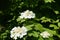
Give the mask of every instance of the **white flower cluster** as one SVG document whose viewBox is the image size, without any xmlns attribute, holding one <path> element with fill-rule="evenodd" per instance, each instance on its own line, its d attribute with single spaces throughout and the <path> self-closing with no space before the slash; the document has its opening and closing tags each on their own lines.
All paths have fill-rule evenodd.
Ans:
<svg viewBox="0 0 60 40">
<path fill-rule="evenodd" d="M 50 34 L 46 31 L 45 31 L 40 34 L 43 38 L 49 38 Z"/>
<path fill-rule="evenodd" d="M 10 32 L 11 36 L 10 34 L 10 37 L 15 39 L 16 40 L 17 38 L 21 38 L 26 35 L 27 35 L 27 31 L 26 27 L 22 26 L 22 27 L 17 26 L 19 27 L 14 27 Z M 30 18 L 35 18 L 35 13 L 34 13 L 31 11 L 27 10 L 23 12 L 22 11 L 21 16 L 18 16 L 23 19 L 23 18 L 27 19 L 25 18 L 32 19 Z M 50 36 L 50 34 L 46 31 L 43 32 L 39 34 L 44 38 L 49 38 Z"/>
<path fill-rule="evenodd" d="M 27 29 L 23 26 L 21 27 L 17 26 L 19 27 L 15 27 L 9 32 L 11 33 L 10 37 L 16 40 L 17 38 L 21 38 L 25 35 L 27 34 Z"/>
<path fill-rule="evenodd" d="M 35 18 L 35 13 L 31 12 L 33 11 L 25 10 L 27 11 L 22 12 L 20 18 L 26 18 L 24 19 L 29 18 L 27 19 Z"/>
</svg>

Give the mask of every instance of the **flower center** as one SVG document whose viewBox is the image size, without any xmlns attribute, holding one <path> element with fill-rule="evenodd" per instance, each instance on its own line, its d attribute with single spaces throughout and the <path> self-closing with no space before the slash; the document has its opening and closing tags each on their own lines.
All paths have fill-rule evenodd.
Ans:
<svg viewBox="0 0 60 40">
<path fill-rule="evenodd" d="M 13 31 L 16 33 L 22 33 L 22 29 L 21 28 L 19 28 Z"/>
<path fill-rule="evenodd" d="M 29 12 L 24 15 L 29 16 L 30 13 Z"/>
</svg>

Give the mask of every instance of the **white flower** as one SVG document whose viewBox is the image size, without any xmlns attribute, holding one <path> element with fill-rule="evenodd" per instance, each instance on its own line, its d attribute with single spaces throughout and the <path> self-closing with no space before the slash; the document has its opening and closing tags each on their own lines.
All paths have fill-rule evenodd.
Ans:
<svg viewBox="0 0 60 40">
<path fill-rule="evenodd" d="M 27 19 L 35 18 L 35 13 L 31 12 L 33 11 L 25 10 L 27 11 L 22 12 L 20 18 L 29 18 Z"/>
<path fill-rule="evenodd" d="M 46 31 L 45 31 L 40 34 L 43 38 L 49 38 L 50 34 Z"/>
<path fill-rule="evenodd" d="M 15 39 L 16 40 L 17 38 L 21 38 L 25 35 L 27 35 L 27 29 L 23 26 L 21 27 L 17 26 L 19 27 L 15 27 L 9 32 L 11 33 L 10 37 Z"/>
</svg>

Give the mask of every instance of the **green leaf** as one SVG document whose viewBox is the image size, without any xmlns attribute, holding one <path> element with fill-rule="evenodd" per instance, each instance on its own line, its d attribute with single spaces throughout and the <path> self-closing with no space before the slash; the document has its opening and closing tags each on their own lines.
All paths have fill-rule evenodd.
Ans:
<svg viewBox="0 0 60 40">
<path fill-rule="evenodd" d="M 59 11 L 55 11 L 54 10 L 55 14 L 59 14 Z"/>
<path fill-rule="evenodd" d="M 21 23 L 26 21 L 26 19 L 22 19 L 18 17 L 16 20 L 17 20 L 17 22 Z"/>
<path fill-rule="evenodd" d="M 21 21 L 21 19 L 19 17 L 15 20 L 17 20 L 17 22 Z"/>
<path fill-rule="evenodd" d="M 46 18 L 47 17 L 42 17 L 41 20 L 45 20 Z"/>
<path fill-rule="evenodd" d="M 4 31 L 7 33 L 9 33 L 9 30 Z"/>
<path fill-rule="evenodd" d="M 54 40 L 53 37 L 51 37 L 47 40 Z"/>
<path fill-rule="evenodd" d="M 28 25 L 25 27 L 29 30 L 28 31 L 32 30 L 32 28 L 34 25 L 33 23 L 32 25 Z"/>
<path fill-rule="evenodd" d="M 28 33 L 28 36 L 32 36 L 33 35 L 32 31 L 31 33 Z"/>
<path fill-rule="evenodd" d="M 59 34 L 55 34 L 59 37 L 60 39 L 60 35 Z"/>
<path fill-rule="evenodd" d="M 41 32 L 44 30 L 42 25 L 38 23 L 36 23 L 35 26 L 36 27 L 33 29 L 38 30 Z"/>
<path fill-rule="evenodd" d="M 52 35 L 50 36 L 56 35 L 56 31 L 45 28 L 44 27 L 45 31 L 47 31 Z"/>
<path fill-rule="evenodd" d="M 38 37 L 38 32 L 34 31 L 33 32 L 33 37 Z"/>
<path fill-rule="evenodd" d="M 5 38 L 7 38 L 7 36 L 3 36 L 3 40 Z"/>
<path fill-rule="evenodd" d="M 60 27 L 60 21 L 58 24 L 58 27 Z"/>
<path fill-rule="evenodd" d="M 38 40 L 44 40 L 40 35 Z"/>
<path fill-rule="evenodd" d="M 1 36 L 6 36 L 7 34 L 8 33 L 5 33 L 1 34 Z"/>
<path fill-rule="evenodd" d="M 28 32 L 28 36 L 38 37 L 39 35 L 38 36 L 39 32 L 33 31 L 29 33 Z"/>
<path fill-rule="evenodd" d="M 50 2 L 48 3 L 56 2 L 53 0 L 44 0 L 46 4 L 47 3 Z"/>
<path fill-rule="evenodd" d="M 53 24 L 50 24 L 49 27 L 54 27 L 54 29 L 58 29 L 60 28 Z"/>
<path fill-rule="evenodd" d="M 51 19 L 46 17 L 43 17 L 39 19 L 43 21 L 40 22 L 46 22 L 44 23 L 48 22 L 51 22 Z"/>
<path fill-rule="evenodd" d="M 59 19 L 55 20 L 51 19 L 52 21 L 52 23 L 58 23 L 59 21 Z"/>
</svg>

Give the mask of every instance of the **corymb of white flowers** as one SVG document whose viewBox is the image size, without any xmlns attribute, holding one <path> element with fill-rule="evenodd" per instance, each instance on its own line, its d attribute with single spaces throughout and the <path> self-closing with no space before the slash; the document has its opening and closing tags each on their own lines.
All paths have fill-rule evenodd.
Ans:
<svg viewBox="0 0 60 40">
<path fill-rule="evenodd" d="M 21 38 L 25 35 L 27 35 L 27 29 L 23 26 L 21 27 L 17 26 L 19 27 L 15 27 L 9 32 L 11 33 L 10 37 L 16 40 L 17 38 Z"/>
<path fill-rule="evenodd" d="M 46 31 L 43 32 L 39 34 L 44 38 L 49 38 L 50 34 Z"/>
<path fill-rule="evenodd" d="M 25 10 L 27 11 L 22 12 L 20 18 L 26 18 L 24 19 L 29 18 L 27 19 L 35 18 L 35 13 L 31 12 L 33 11 Z"/>
</svg>

